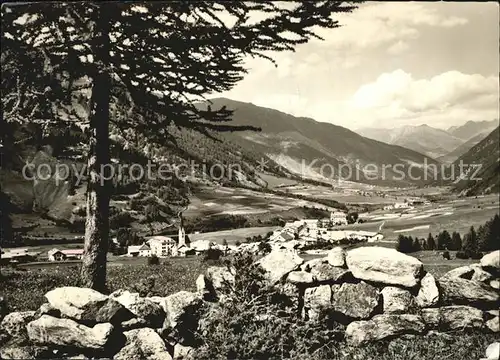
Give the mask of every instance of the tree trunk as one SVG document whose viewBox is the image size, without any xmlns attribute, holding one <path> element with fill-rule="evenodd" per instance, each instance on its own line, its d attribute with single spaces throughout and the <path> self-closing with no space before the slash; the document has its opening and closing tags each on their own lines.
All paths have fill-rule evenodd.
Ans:
<svg viewBox="0 0 500 360">
<path fill-rule="evenodd" d="M 109 163 L 109 111 L 111 80 L 109 69 L 109 19 L 106 19 L 106 9 L 101 5 L 97 27 L 98 31 L 96 40 L 98 45 L 94 55 L 96 70 L 92 77 L 93 83 L 91 102 L 91 109 L 89 133 L 88 178 L 86 205 L 86 218 L 84 251 L 81 272 L 81 285 L 100 291 L 106 291 L 106 259 L 109 243 L 109 204 L 110 198 Z"/>
</svg>

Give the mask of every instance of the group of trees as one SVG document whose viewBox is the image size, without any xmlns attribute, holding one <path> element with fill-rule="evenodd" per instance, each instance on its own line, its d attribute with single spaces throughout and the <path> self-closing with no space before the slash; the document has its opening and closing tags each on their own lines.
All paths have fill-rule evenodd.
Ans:
<svg viewBox="0 0 500 360">
<path fill-rule="evenodd" d="M 414 252 L 422 250 L 438 250 L 461 251 L 456 257 L 466 257 L 464 258 L 475 257 L 480 252 L 487 252 L 500 249 L 500 218 L 498 214 L 482 225 L 476 230 L 472 225 L 468 232 L 463 237 L 457 232 L 450 233 L 446 230 L 441 231 L 435 238 L 430 232 L 426 239 L 402 235 L 398 236 L 397 250 L 405 253 Z"/>
</svg>

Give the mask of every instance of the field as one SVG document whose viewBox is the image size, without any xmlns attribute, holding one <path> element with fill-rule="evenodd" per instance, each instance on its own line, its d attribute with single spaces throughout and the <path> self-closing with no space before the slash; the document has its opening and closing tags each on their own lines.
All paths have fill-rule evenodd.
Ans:
<svg viewBox="0 0 500 360">
<path fill-rule="evenodd" d="M 280 227 L 272 226 L 270 227 L 256 227 L 244 228 L 238 229 L 204 233 L 194 234 L 189 235 L 191 241 L 206 240 L 220 244 L 222 244 L 224 240 L 227 240 L 228 244 L 234 244 L 238 241 L 242 243 L 245 242 L 246 238 L 260 235 L 263 237 L 269 232 L 274 231 Z"/>
</svg>

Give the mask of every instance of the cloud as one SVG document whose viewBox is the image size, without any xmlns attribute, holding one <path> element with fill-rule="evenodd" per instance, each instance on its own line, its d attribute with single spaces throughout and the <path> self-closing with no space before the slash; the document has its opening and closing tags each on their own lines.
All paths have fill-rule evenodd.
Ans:
<svg viewBox="0 0 500 360">
<path fill-rule="evenodd" d="M 388 48 L 388 53 L 394 55 L 398 55 L 404 52 L 410 48 L 410 47 L 406 42 L 399 40 L 401 41 L 399 41 Z"/>
<path fill-rule="evenodd" d="M 349 102 L 349 106 L 353 112 L 361 116 L 370 116 L 374 119 L 387 122 L 396 121 L 403 123 L 425 122 L 423 120 L 441 119 L 443 121 L 447 118 L 452 121 L 454 116 L 470 116 L 476 118 L 490 119 L 490 117 L 498 117 L 499 80 L 498 76 L 484 76 L 477 74 L 466 74 L 456 71 L 449 71 L 435 76 L 429 79 L 414 79 L 411 74 L 400 69 L 393 72 L 381 74 L 374 82 L 363 85 L 356 91 Z M 470 120 L 466 117 L 461 120 Z"/>
<path fill-rule="evenodd" d="M 419 36 L 419 27 L 426 26 L 442 28 L 450 28 L 467 24 L 468 20 L 460 17 L 440 14 L 436 8 L 413 2 L 402 3 L 390 2 L 385 3 L 369 3 L 362 5 L 352 13 L 335 16 L 343 27 L 333 32 L 326 29 L 318 29 L 318 33 L 325 39 L 324 46 L 334 46 L 338 48 L 356 48 L 360 49 L 375 48 L 383 45 L 396 44 L 400 41 L 415 39 Z M 405 45 L 395 45 L 401 47 Z"/>
</svg>

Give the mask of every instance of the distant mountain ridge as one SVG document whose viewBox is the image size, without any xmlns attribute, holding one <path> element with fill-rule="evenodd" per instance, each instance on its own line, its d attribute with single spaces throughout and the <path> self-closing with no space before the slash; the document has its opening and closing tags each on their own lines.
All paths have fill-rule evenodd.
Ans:
<svg viewBox="0 0 500 360">
<path fill-rule="evenodd" d="M 434 159 L 412 150 L 400 146 L 388 144 L 364 137 L 348 129 L 330 123 L 318 122 L 310 118 L 293 116 L 274 109 L 265 108 L 249 103 L 241 102 L 223 98 L 211 99 L 213 109 L 224 106 L 233 111 L 231 125 L 251 125 L 261 128 L 262 132 L 239 132 L 218 134 L 217 136 L 237 144 L 244 149 L 262 153 L 293 173 L 318 180 L 325 178 L 332 178 L 331 169 L 341 169 L 334 176 L 341 172 L 344 179 L 351 170 L 363 168 L 371 163 L 376 170 L 359 172 L 359 178 L 350 178 L 355 181 L 405 185 L 415 184 L 415 180 L 399 179 L 399 173 L 390 167 L 397 164 L 406 169 L 411 165 L 420 167 L 414 172 L 422 172 L 421 166 L 426 158 L 428 163 L 437 163 Z M 381 173 L 384 163 L 386 165 L 384 181 Z M 208 103 L 199 103 L 199 107 L 206 107 Z M 377 180 L 367 179 L 371 177 Z"/>
<path fill-rule="evenodd" d="M 391 144 L 402 146 L 429 156 L 435 158 L 445 155 L 455 149 L 464 142 L 462 139 L 458 138 L 444 130 L 434 128 L 425 124 L 417 126 L 409 125 L 392 129 L 363 128 L 356 131 L 361 135 L 373 139 Z"/>
<path fill-rule="evenodd" d="M 485 138 L 493 129 L 499 126 L 499 121 L 497 118 L 496 120 L 486 121 L 470 121 L 460 126 L 453 126 L 448 129 L 447 132 L 458 138 L 465 140 L 469 140 L 483 133 Z"/>
</svg>

